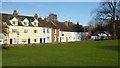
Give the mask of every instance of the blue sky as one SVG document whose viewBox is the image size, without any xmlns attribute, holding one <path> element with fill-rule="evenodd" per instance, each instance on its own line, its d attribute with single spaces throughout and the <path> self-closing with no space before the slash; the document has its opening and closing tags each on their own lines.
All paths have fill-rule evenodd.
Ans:
<svg viewBox="0 0 120 68">
<path fill-rule="evenodd" d="M 94 10 L 95 7 L 96 9 L 99 5 L 99 2 L 3 2 L 2 5 L 2 11 L 3 13 L 7 13 L 12 14 L 13 10 L 17 10 L 19 13 L 19 15 L 34 16 L 35 12 L 36 13 L 43 18 L 48 16 L 51 13 L 57 14 L 59 22 L 60 21 L 67 21 L 69 20 L 75 23 L 79 22 L 80 24 L 85 26 L 89 24 L 88 23 L 92 18 L 91 14 L 90 14 L 92 10 Z"/>
</svg>

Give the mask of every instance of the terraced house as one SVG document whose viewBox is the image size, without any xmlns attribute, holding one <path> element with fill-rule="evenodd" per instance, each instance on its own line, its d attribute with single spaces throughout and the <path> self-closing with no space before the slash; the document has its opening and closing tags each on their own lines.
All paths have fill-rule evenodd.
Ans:
<svg viewBox="0 0 120 68">
<path fill-rule="evenodd" d="M 9 32 L 4 39 L 4 40 L 8 40 L 2 44 L 6 44 L 4 43 L 9 44 L 30 44 L 47 43 L 52 43 L 69 42 L 79 41 L 81 40 L 81 36 L 83 31 L 83 29 L 82 25 L 75 24 L 69 21 L 61 22 L 58 21 L 57 18 L 53 19 L 55 18 L 50 19 L 51 17 L 49 16 L 54 16 L 54 14 L 50 14 L 48 17 L 43 19 L 36 14 L 32 17 L 33 16 L 26 16 L 18 15 L 17 11 L 15 9 L 13 13 L 14 14 L 9 14 L 1 13 L 2 17 L 2 22 L 0 23 L 7 23 L 7 24 L 9 28 L 8 27 L 8 32 Z"/>
</svg>

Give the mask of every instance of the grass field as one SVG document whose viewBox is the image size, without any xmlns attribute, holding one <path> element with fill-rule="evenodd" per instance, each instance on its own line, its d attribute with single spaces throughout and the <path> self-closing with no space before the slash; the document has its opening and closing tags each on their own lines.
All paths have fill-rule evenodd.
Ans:
<svg viewBox="0 0 120 68">
<path fill-rule="evenodd" d="M 56 44 L 51 45 L 35 46 L 21 46 L 23 47 L 18 46 L 12 47 L 8 47 L 7 49 L 3 49 L 3 66 L 117 66 L 118 64 L 118 41 L 116 40 L 104 40 L 100 41 L 84 41 L 68 43 Z"/>
</svg>

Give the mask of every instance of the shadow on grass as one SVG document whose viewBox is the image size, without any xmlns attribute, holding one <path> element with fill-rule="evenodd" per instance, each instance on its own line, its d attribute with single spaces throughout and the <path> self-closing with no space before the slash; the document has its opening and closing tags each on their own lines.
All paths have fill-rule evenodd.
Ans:
<svg viewBox="0 0 120 68">
<path fill-rule="evenodd" d="M 6 49 L 7 51 L 8 47 L 2 47 L 2 49 Z"/>
<path fill-rule="evenodd" d="M 120 51 L 120 46 L 116 46 L 112 45 L 114 46 L 100 46 L 96 48 L 98 48 L 110 50 L 116 51 Z"/>
<path fill-rule="evenodd" d="M 8 46 L 4 46 L 3 44 L 2 49 L 8 50 L 10 48 Z"/>
</svg>

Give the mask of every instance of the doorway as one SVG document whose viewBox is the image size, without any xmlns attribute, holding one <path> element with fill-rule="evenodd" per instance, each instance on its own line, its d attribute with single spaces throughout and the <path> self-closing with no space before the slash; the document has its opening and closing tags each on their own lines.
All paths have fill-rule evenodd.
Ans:
<svg viewBox="0 0 120 68">
<path fill-rule="evenodd" d="M 30 38 L 28 38 L 28 44 L 30 44 Z"/>
<path fill-rule="evenodd" d="M 45 37 L 44 39 L 44 44 L 45 42 Z"/>
<path fill-rule="evenodd" d="M 10 44 L 12 44 L 12 39 L 10 39 Z"/>
<path fill-rule="evenodd" d="M 42 38 L 40 38 L 40 43 L 42 43 Z"/>
</svg>

